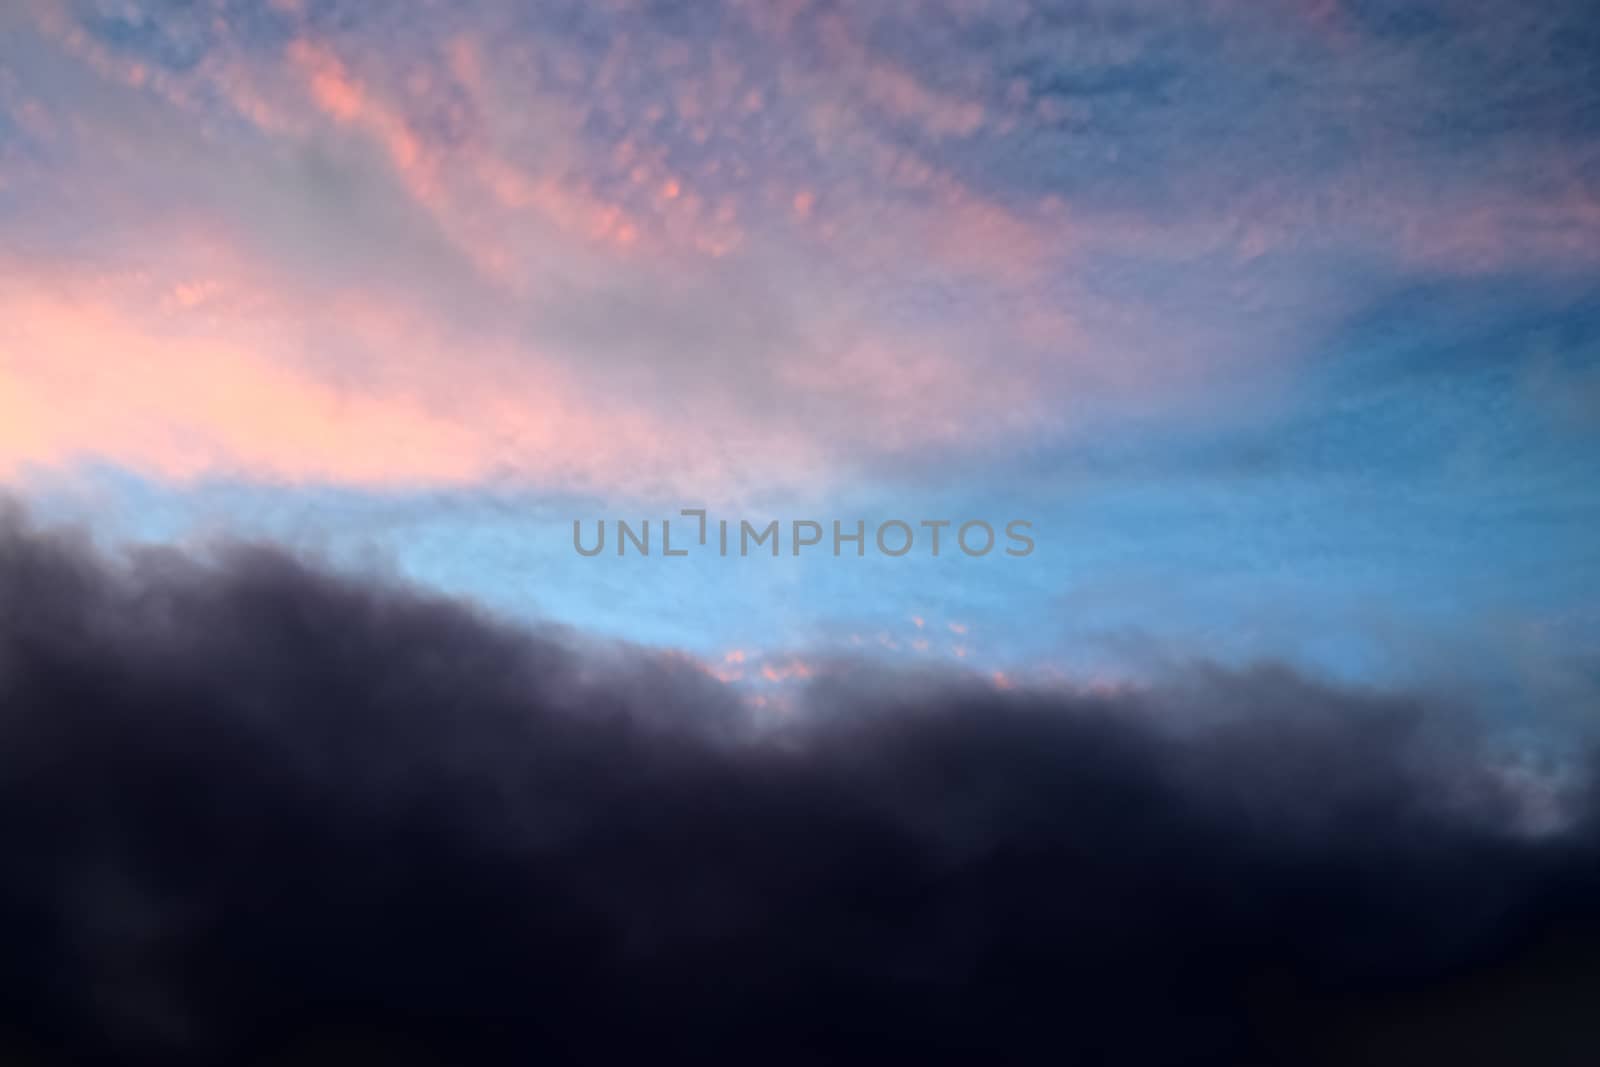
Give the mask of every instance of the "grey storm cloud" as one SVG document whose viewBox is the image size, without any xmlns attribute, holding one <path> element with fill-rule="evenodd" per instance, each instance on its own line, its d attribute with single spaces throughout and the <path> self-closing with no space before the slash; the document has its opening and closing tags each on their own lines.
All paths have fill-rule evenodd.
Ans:
<svg viewBox="0 0 1600 1067">
<path fill-rule="evenodd" d="M 518 629 L 390 582 L 341 576 L 262 545 L 104 555 L 78 533 L 40 530 L 15 513 L 0 521 L 0 1028 L 9 1063 L 608 1063 L 691 1056 L 700 1062 L 1161 1064 L 1581 1062 L 1585 990 L 1600 971 L 1600 850 L 1585 761 L 1546 797 L 1548 819 L 1504 761 L 1503 742 L 1457 709 L 1420 696 L 1341 691 L 1280 669 L 1201 672 L 1147 689 L 1100 696 L 989 689 L 969 680 L 844 665 L 825 673 L 781 725 L 752 723 L 729 691 L 675 657 L 587 642 L 567 631 Z"/>
</svg>

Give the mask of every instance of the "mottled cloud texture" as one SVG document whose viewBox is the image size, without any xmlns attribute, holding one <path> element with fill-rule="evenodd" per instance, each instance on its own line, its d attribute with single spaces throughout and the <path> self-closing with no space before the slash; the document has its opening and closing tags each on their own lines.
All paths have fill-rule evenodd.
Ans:
<svg viewBox="0 0 1600 1067">
<path fill-rule="evenodd" d="M 1590 760 L 1573 748 L 1559 765 L 1528 764 L 1508 734 L 1471 729 L 1459 711 L 1423 697 L 1330 689 L 1281 669 L 1198 673 L 1181 685 L 1096 694 L 996 688 L 970 680 L 841 665 L 814 680 L 801 709 L 781 721 L 752 718 L 721 684 L 679 659 L 495 624 L 466 607 L 381 583 L 337 577 L 269 548 L 232 545 L 197 555 L 161 548 L 110 561 L 73 533 L 39 532 L 13 513 L 0 531 L 0 601 L 28 608 L 0 614 L 0 840 L 8 873 L 0 892 L 0 1021 L 17 1063 L 613 1062 L 685 1055 L 710 1062 L 1112 1062 L 1123 1064 L 1578 1062 L 1590 1031 L 1577 997 L 1600 959 L 1600 856 Z"/>
<path fill-rule="evenodd" d="M 1557 290 L 1595 275 L 1600 237 L 1591 6 L 1584 0 L 1181 4 L 940 0 L 847 5 L 808 2 L 500 2 L 390 6 L 338 1 L 19 0 L 0 17 L 0 322 L 0 473 L 108 460 L 165 480 L 220 476 L 380 487 L 476 484 L 487 479 L 615 493 L 687 486 L 702 494 L 832 482 L 857 469 L 925 463 L 935 450 L 1002 455 L 1075 441 L 1126 415 L 1216 416 L 1313 360 L 1347 318 L 1400 283 L 1514 275 Z"/>
</svg>

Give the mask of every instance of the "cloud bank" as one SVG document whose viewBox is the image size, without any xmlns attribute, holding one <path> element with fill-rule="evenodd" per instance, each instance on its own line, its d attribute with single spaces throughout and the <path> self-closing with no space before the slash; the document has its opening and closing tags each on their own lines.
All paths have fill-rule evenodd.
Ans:
<svg viewBox="0 0 1600 1067">
<path fill-rule="evenodd" d="M 690 1055 L 704 1062 L 1284 1063 L 1575 1062 L 1585 1046 L 1579 991 L 1600 965 L 1600 845 L 1588 766 L 1537 774 L 1510 757 L 1519 749 L 1427 697 L 1339 691 L 1279 669 L 1199 673 L 1163 687 L 1101 694 L 996 689 L 971 680 L 844 665 L 819 673 L 784 719 L 754 720 L 731 690 L 680 657 L 588 644 L 569 632 L 510 629 L 465 606 L 383 583 L 333 575 L 267 546 L 145 551 L 110 559 L 76 534 L 38 530 L 14 513 L 0 521 L 0 897 L 0 1031 L 15 1063 L 607 1062 Z"/>
</svg>

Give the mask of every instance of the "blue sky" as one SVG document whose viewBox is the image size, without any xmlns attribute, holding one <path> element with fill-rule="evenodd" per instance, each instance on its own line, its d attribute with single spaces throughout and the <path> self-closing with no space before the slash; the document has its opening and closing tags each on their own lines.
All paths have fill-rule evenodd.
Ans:
<svg viewBox="0 0 1600 1067">
<path fill-rule="evenodd" d="M 939 0 L 844 6 L 808 2 L 456 4 L 390 10 L 338 0 L 179 3 L 24 0 L 0 14 L 0 484 L 46 518 L 86 522 L 108 540 L 271 537 L 399 575 L 512 616 L 685 651 L 740 684 L 837 654 L 955 665 L 1010 680 L 1141 678 L 1193 660 L 1281 660 L 1348 680 L 1464 687 L 1511 708 L 1597 706 L 1600 487 L 1600 17 L 1578 0 L 1442 3 L 1311 0 L 1279 5 Z M 731 518 L 1031 520 L 1039 547 L 1026 558 L 581 560 L 570 548 L 573 519 L 659 519 L 696 504 Z"/>
</svg>

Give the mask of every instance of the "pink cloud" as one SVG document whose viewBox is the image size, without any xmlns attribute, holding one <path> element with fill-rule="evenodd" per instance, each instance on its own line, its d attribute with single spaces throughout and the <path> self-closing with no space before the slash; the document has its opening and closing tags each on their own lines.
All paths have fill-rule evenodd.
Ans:
<svg viewBox="0 0 1600 1067">
<path fill-rule="evenodd" d="M 1600 247 L 1600 204 L 1582 180 L 1588 160 L 1548 150 L 1530 165 L 1546 178 L 1537 189 L 1511 175 L 1436 177 L 1376 149 L 1309 181 L 1252 174 L 1221 210 L 1155 215 L 1086 207 L 986 185 L 950 163 L 953 142 L 1035 108 L 1025 83 L 987 112 L 995 88 L 956 70 L 919 77 L 869 48 L 845 15 L 796 2 L 735 5 L 764 34 L 820 33 L 828 70 L 778 58 L 770 70 L 734 50 L 625 33 L 594 55 L 559 40 L 507 41 L 484 31 L 446 33 L 402 62 L 349 36 L 318 37 L 287 3 L 298 36 L 287 47 L 246 47 L 219 25 L 216 46 L 189 70 L 135 62 L 78 28 L 61 4 L 30 0 L 43 41 L 92 74 L 100 96 L 75 113 L 69 101 L 0 100 L 27 131 L 105 166 L 63 176 L 65 203 L 106 235 L 93 264 L 19 265 L 1 295 L 1 470 L 107 458 L 165 478 L 228 475 L 375 484 L 456 484 L 506 477 L 549 485 L 710 492 L 822 482 L 839 462 L 909 457 L 936 445 L 977 449 L 1018 434 L 1067 435 L 1099 417 L 1206 401 L 1206 383 L 1304 349 L 1342 296 L 1322 273 L 1260 272 L 1260 263 L 1315 243 L 1347 245 L 1453 273 L 1594 263 Z M 1101 257 L 1176 278 L 1170 302 L 1106 296 L 1088 281 Z M 285 161 L 316 155 L 383 207 L 367 225 Z M 1194 159 L 1181 178 L 1202 191 L 1236 177 L 1234 161 Z M 760 169 L 779 132 L 798 164 Z M 222 251 L 197 258 L 180 246 L 196 232 Z M 1309 0 L 1292 17 L 1333 18 L 1331 4 Z M 102 283 L 119 269 L 143 278 L 137 285 Z M 638 70 L 665 89 L 638 96 Z M 8 168 L 8 195 L 31 175 Z"/>
<path fill-rule="evenodd" d="M 457 358 L 459 342 L 378 302 L 323 297 L 324 332 L 382 353 L 383 361 L 366 367 L 348 360 L 330 377 L 319 362 L 288 357 L 302 348 L 298 324 L 313 321 L 290 291 L 270 291 L 208 279 L 164 287 L 157 281 L 64 275 L 25 281 L 14 273 L 0 287 L 0 476 L 94 460 L 114 462 L 158 477 L 184 480 L 215 475 L 382 486 L 459 484 L 506 477 L 572 487 L 693 485 L 705 493 L 725 484 L 730 472 L 708 433 L 637 407 L 597 406 L 585 387 L 555 365 L 514 350 L 479 350 L 469 364 Z"/>
<path fill-rule="evenodd" d="M 776 683 L 795 681 L 806 681 L 815 677 L 817 670 L 815 665 L 797 658 L 770 663 L 762 668 L 761 675 L 767 682 Z"/>
</svg>

